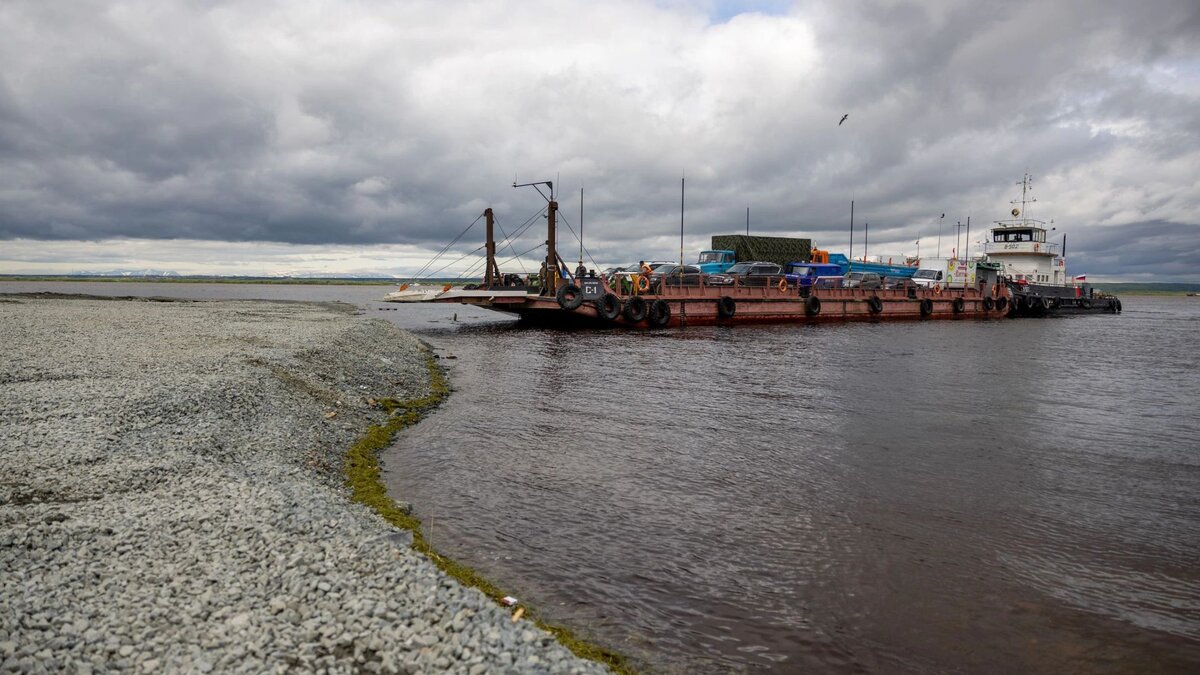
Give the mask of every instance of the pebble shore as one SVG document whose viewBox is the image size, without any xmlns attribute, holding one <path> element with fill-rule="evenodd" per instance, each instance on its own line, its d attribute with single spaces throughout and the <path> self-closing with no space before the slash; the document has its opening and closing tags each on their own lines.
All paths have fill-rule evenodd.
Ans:
<svg viewBox="0 0 1200 675">
<path fill-rule="evenodd" d="M 370 403 L 376 397 L 414 398 L 429 393 L 425 356 L 419 340 L 383 321 L 360 318 L 349 305 L 243 301 L 200 302 L 0 295 L 0 672 L 310 672 L 601 673 L 606 667 L 574 656 L 550 635 L 447 576 L 409 547 L 410 537 L 347 497 L 341 463 L 345 450 L 384 413 Z"/>
</svg>

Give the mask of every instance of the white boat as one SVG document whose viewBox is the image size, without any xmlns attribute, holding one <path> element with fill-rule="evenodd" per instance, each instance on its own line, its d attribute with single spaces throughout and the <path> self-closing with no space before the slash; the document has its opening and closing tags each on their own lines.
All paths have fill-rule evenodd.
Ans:
<svg viewBox="0 0 1200 675">
<path fill-rule="evenodd" d="M 442 286 L 430 286 L 417 284 L 404 284 L 397 290 L 387 294 L 382 300 L 385 302 L 422 302 L 431 300 L 441 294 L 444 290 Z"/>
</svg>

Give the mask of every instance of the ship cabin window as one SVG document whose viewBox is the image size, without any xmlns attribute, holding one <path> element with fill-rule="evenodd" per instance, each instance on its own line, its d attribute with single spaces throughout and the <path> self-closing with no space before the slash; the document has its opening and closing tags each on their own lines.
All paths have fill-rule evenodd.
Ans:
<svg viewBox="0 0 1200 675">
<path fill-rule="evenodd" d="M 1045 230 L 1019 229 L 1013 230 L 998 230 L 993 232 L 993 242 L 1045 242 Z"/>
</svg>

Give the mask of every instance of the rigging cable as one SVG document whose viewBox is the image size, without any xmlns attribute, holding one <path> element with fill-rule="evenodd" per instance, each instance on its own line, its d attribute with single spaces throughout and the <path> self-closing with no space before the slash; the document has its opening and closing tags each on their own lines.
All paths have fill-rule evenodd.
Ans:
<svg viewBox="0 0 1200 675">
<path fill-rule="evenodd" d="M 528 230 L 536 218 L 547 213 L 544 208 L 538 210 L 516 229 L 512 235 L 507 234 L 497 220 L 496 225 L 500 227 L 501 231 L 505 238 L 497 248 L 502 249 L 506 245 L 514 254 L 514 258 L 509 259 L 506 263 L 516 259 L 521 268 L 523 273 L 528 273 L 513 246 L 513 242 Z"/>
<path fill-rule="evenodd" d="M 481 211 L 480 215 L 457 236 L 445 246 L 417 272 L 409 277 L 412 280 L 416 281 L 420 276 L 424 272 L 431 266 L 452 246 L 459 240 L 476 224 L 485 216 Z"/>
<path fill-rule="evenodd" d="M 580 244 L 584 251 L 586 256 L 592 263 L 593 267 L 598 269 L 599 266 L 591 255 L 579 237 L 574 231 L 570 224 L 560 211 L 559 214 L 561 220 L 567 225 L 568 229 Z"/>
</svg>

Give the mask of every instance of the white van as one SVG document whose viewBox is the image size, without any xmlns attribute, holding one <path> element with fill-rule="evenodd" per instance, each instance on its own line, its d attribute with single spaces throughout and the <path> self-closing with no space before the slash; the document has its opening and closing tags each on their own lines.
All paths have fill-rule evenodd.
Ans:
<svg viewBox="0 0 1200 675">
<path fill-rule="evenodd" d="M 934 286 L 960 288 L 972 286 L 975 282 L 975 263 L 971 261 L 948 258 L 930 258 L 921 260 L 912 279 L 917 286 L 930 287 Z"/>
<path fill-rule="evenodd" d="M 919 267 L 912 277 L 914 284 L 920 287 L 931 287 L 939 285 L 944 285 L 945 277 L 945 273 L 943 269 L 928 267 Z"/>
</svg>

